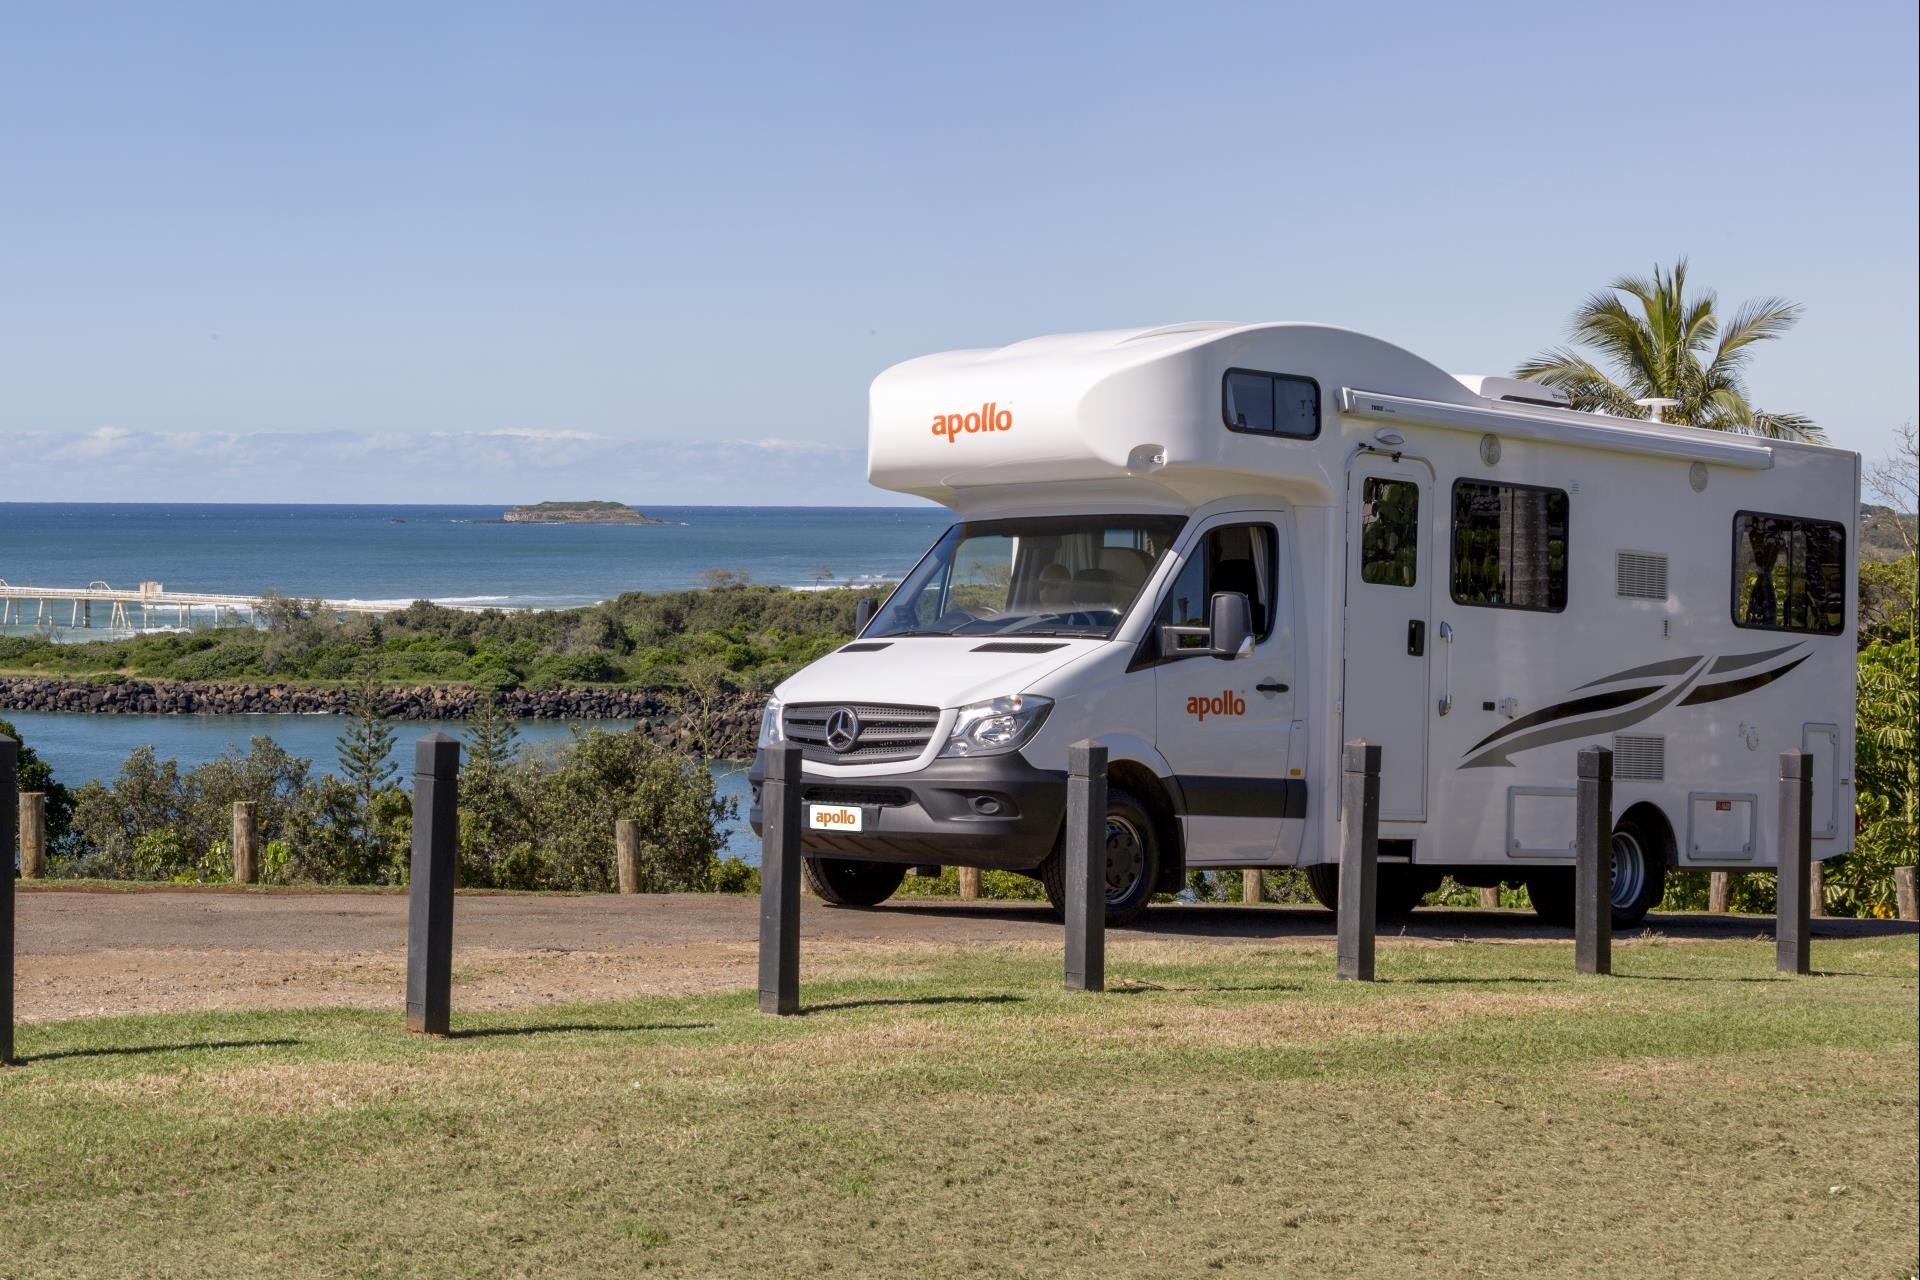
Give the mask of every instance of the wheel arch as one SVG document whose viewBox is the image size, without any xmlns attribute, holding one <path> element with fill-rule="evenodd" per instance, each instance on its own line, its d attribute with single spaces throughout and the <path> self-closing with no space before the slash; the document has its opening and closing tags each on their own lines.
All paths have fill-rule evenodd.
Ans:
<svg viewBox="0 0 1920 1280">
<path fill-rule="evenodd" d="M 1673 825 L 1661 808 L 1651 800 L 1641 800 L 1630 805 L 1615 818 L 1614 827 L 1630 822 L 1657 839 L 1667 870 L 1674 870 L 1677 858 L 1677 842 Z"/>
<path fill-rule="evenodd" d="M 1109 782 L 1130 792 L 1145 806 L 1153 820 L 1161 851 L 1161 861 L 1156 888 L 1156 892 L 1178 892 L 1185 882 L 1186 868 L 1183 836 L 1171 793 L 1166 781 L 1150 767 L 1137 759 L 1125 758 L 1111 761 L 1108 770 Z"/>
</svg>

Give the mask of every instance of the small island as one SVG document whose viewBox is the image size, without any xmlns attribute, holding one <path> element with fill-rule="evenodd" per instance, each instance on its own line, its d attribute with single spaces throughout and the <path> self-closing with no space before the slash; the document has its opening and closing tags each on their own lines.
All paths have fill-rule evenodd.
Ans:
<svg viewBox="0 0 1920 1280">
<path fill-rule="evenodd" d="M 515 506 L 503 514 L 503 521 L 507 523 L 552 524 L 666 524 L 670 521 L 649 516 L 627 505 L 611 501 L 546 501 L 535 504 Z"/>
</svg>

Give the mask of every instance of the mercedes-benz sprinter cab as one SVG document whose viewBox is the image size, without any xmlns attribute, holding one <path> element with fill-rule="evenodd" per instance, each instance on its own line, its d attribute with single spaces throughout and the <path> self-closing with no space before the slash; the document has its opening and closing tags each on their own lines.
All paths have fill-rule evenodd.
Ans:
<svg viewBox="0 0 1920 1280">
<path fill-rule="evenodd" d="M 1504 378 L 1457 377 L 1383 341 L 1318 324 L 1203 324 L 1061 336 L 913 360 L 885 371 L 871 387 L 869 479 L 949 506 L 955 520 L 849 643 L 782 683 L 765 709 L 759 743 L 801 748 L 807 883 L 827 903 L 872 906 L 892 894 L 910 868 L 955 865 L 1032 873 L 1059 906 L 1067 746 L 1091 738 L 1109 749 L 1108 919 L 1128 921 L 1193 868 L 1303 867 L 1324 902 L 1336 894 L 1338 750 L 1350 738 L 1381 744 L 1381 909 L 1407 909 L 1449 872 L 1468 884 L 1526 883 L 1545 915 L 1570 905 L 1575 751 L 1594 742 L 1616 750 L 1615 918 L 1630 923 L 1659 900 L 1668 868 L 1773 866 L 1772 775 L 1779 750 L 1803 746 L 1816 754 L 1816 858 L 1851 847 L 1855 454 L 1571 411 L 1551 388 Z"/>
</svg>

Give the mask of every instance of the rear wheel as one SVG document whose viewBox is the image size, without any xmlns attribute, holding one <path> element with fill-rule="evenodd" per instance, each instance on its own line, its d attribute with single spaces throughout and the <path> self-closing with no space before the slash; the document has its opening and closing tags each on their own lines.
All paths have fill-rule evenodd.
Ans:
<svg viewBox="0 0 1920 1280">
<path fill-rule="evenodd" d="M 803 861 L 803 873 L 806 883 L 816 896 L 830 905 L 849 907 L 873 907 L 884 901 L 898 889 L 907 871 L 906 865 L 853 859 L 806 857 Z"/>
<path fill-rule="evenodd" d="M 1106 921 L 1109 926 L 1125 925 L 1139 918 L 1151 900 L 1161 864 L 1159 834 L 1151 815 L 1131 793 L 1120 787 L 1109 785 L 1106 824 Z M 1056 912 L 1064 912 L 1066 896 L 1064 850 L 1058 848 L 1041 867 L 1040 878 L 1049 901 Z"/>
<path fill-rule="evenodd" d="M 1635 817 L 1627 817 L 1616 827 L 1610 839 L 1611 865 L 1610 899 L 1612 927 L 1617 930 L 1637 926 L 1664 896 L 1667 867 L 1667 846 L 1663 832 Z M 1537 915 L 1552 924 L 1569 925 L 1574 921 L 1575 875 L 1570 868 L 1537 868 L 1529 872 L 1525 881 Z"/>
</svg>

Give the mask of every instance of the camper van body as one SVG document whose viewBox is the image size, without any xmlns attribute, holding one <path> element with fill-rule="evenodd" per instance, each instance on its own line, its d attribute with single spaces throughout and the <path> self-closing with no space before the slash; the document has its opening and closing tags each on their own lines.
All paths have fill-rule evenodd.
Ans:
<svg viewBox="0 0 1920 1280">
<path fill-rule="evenodd" d="M 1572 864 L 1576 751 L 1591 744 L 1615 750 L 1614 808 L 1628 837 L 1663 866 L 1743 870 L 1775 866 L 1778 752 L 1813 753 L 1815 858 L 1851 849 L 1858 456 L 1841 450 L 1572 411 L 1548 388 L 1512 379 L 1458 377 L 1374 337 L 1318 324 L 1199 324 L 1051 337 L 912 360 L 881 373 L 871 388 L 869 479 L 951 507 L 957 523 L 855 640 L 781 684 L 762 726 L 762 747 L 789 740 L 803 746 L 808 855 L 857 865 L 961 865 L 1039 872 L 1059 843 L 1068 744 L 1087 738 L 1107 746 L 1111 781 L 1147 811 L 1158 851 L 1157 888 L 1176 888 L 1187 869 L 1337 864 L 1340 745 L 1359 738 L 1381 745 L 1382 863 L 1484 884 L 1551 876 Z M 1236 655 L 1210 651 L 1204 630 L 1215 589 L 1252 595 L 1253 637 Z M 1038 605 L 1051 573 L 1058 603 Z"/>
</svg>

